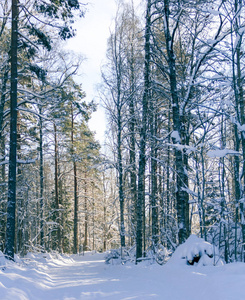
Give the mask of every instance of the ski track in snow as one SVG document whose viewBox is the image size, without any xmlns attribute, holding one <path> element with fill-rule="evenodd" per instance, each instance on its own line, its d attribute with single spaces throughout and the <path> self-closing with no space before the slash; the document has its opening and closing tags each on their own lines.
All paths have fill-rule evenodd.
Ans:
<svg viewBox="0 0 245 300">
<path fill-rule="evenodd" d="M 0 300 L 44 300 L 109 299 L 122 300 L 136 299 L 189 300 L 245 300 L 245 290 L 244 286 L 245 278 L 245 264 L 241 263 L 237 263 L 229 264 L 217 267 L 203 267 L 172 264 L 167 263 L 166 265 L 160 266 L 156 264 L 143 263 L 136 266 L 132 264 L 120 265 L 106 265 L 103 260 L 104 254 L 87 254 L 84 256 L 73 256 L 72 258 L 66 257 L 63 259 L 45 259 L 31 259 L 25 263 L 13 264 L 8 263 L 6 270 L 0 272 Z"/>
</svg>

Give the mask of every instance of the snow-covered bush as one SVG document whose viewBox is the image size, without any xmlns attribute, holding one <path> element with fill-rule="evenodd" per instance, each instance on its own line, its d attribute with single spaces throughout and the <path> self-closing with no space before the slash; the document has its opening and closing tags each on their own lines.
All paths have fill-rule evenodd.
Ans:
<svg viewBox="0 0 245 300">
<path fill-rule="evenodd" d="M 105 259 L 105 263 L 108 264 L 109 264 L 115 260 L 119 260 L 120 256 L 121 256 L 119 250 L 117 249 L 111 249 L 110 251 L 106 253 L 104 259 Z"/>
<path fill-rule="evenodd" d="M 168 263 L 173 264 L 201 265 L 202 266 L 220 265 L 224 264 L 222 259 L 220 258 L 218 248 L 205 241 L 201 238 L 199 238 L 195 235 L 191 235 L 186 241 L 186 242 L 177 247 L 177 248 L 170 259 Z"/>
<path fill-rule="evenodd" d="M 156 246 L 153 248 L 152 246 L 146 253 L 146 260 L 147 258 L 149 259 L 153 262 L 156 262 L 161 265 L 165 264 L 168 260 L 170 255 L 170 252 L 162 245 L 160 244 Z"/>
<path fill-rule="evenodd" d="M 131 247 L 125 247 L 117 249 L 111 249 L 110 251 L 106 252 L 104 259 L 105 259 L 105 263 L 108 264 L 112 263 L 113 264 L 120 264 L 118 263 L 124 264 L 128 262 L 135 262 L 136 252 L 136 247 L 135 245 Z"/>
<path fill-rule="evenodd" d="M 136 247 L 135 245 L 132 247 L 126 247 L 118 249 L 112 249 L 106 253 L 104 258 L 106 264 L 116 264 L 135 263 L 136 257 Z M 156 246 L 151 246 L 145 253 L 144 257 L 141 258 L 140 261 L 146 261 L 151 263 L 155 263 L 156 262 L 161 265 L 163 265 L 168 260 L 170 253 L 163 245 L 158 245 Z"/>
</svg>

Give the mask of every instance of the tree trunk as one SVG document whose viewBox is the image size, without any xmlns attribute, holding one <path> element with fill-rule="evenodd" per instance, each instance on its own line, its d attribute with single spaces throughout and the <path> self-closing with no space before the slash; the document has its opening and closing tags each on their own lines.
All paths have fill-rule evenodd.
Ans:
<svg viewBox="0 0 245 300">
<path fill-rule="evenodd" d="M 16 185 L 17 149 L 17 75 L 18 77 L 17 68 L 17 58 L 18 36 L 18 5 L 17 0 L 12 0 L 12 21 L 11 44 L 11 84 L 10 107 L 10 143 L 9 166 L 8 193 L 7 212 L 7 225 L 6 230 L 5 253 L 5 257 L 11 260 L 14 260 L 15 234 L 15 218 L 16 196 Z"/>
<path fill-rule="evenodd" d="M 84 188 L 84 212 L 85 216 L 84 221 L 84 242 L 83 247 L 84 251 L 87 251 L 88 249 L 88 199 L 87 182 L 87 172 L 85 171 Z"/>
<path fill-rule="evenodd" d="M 136 149 L 135 128 L 136 121 L 135 118 L 135 106 L 133 94 L 134 94 L 134 70 L 132 65 L 130 72 L 131 72 L 131 96 L 129 106 L 129 110 L 130 118 L 129 122 L 130 138 L 129 145 L 130 151 L 129 149 L 130 171 L 130 188 L 131 210 L 131 218 L 132 222 L 131 227 L 132 236 L 131 239 L 135 239 L 136 227 L 136 214 L 137 192 L 137 186 L 136 165 Z"/>
<path fill-rule="evenodd" d="M 125 247 L 125 233 L 124 214 L 124 201 L 123 182 L 123 175 L 122 156 L 122 149 L 121 151 L 122 146 L 121 135 L 122 135 L 121 112 L 118 112 L 118 126 L 117 145 L 118 165 L 119 186 L 119 193 L 120 213 L 120 233 L 121 247 Z"/>
<path fill-rule="evenodd" d="M 232 56 L 233 85 L 235 100 L 235 105 L 236 115 L 237 119 L 242 127 L 245 123 L 244 99 L 243 84 L 243 79 L 241 71 L 241 45 L 242 41 L 243 33 L 239 33 L 240 25 L 240 15 L 236 12 L 240 11 L 240 7 L 243 3 L 239 0 L 235 0 L 234 5 L 236 16 L 234 20 L 234 25 L 236 41 L 238 40 L 236 47 L 233 51 Z M 245 231 L 244 208 L 244 204 L 239 200 L 243 197 L 242 192 L 240 178 L 244 177 L 245 175 L 245 135 L 243 131 L 241 133 L 241 137 L 239 137 L 238 132 L 237 124 L 234 124 L 235 142 L 235 146 L 237 151 L 239 151 L 240 141 L 242 146 L 243 164 L 243 175 L 240 177 L 239 172 L 239 158 L 237 157 L 234 158 L 235 162 L 234 169 L 235 175 L 234 173 L 235 189 L 236 200 L 235 221 L 236 226 L 235 229 L 235 260 L 237 260 L 237 237 L 238 213 L 239 213 L 238 208 L 239 206 L 240 212 L 240 218 L 242 230 L 242 235 L 243 247 L 242 245 L 243 260 L 245 260 L 245 254 L 244 256 L 245 246 Z M 244 188 L 245 186 L 245 179 L 244 181 Z"/>
<path fill-rule="evenodd" d="M 92 203 L 92 226 L 93 224 L 92 229 L 93 227 L 92 232 L 92 250 L 95 250 L 95 211 L 96 213 L 95 206 L 95 193 L 94 195 L 95 188 L 94 181 L 92 184 L 92 200 L 93 198 Z"/>
<path fill-rule="evenodd" d="M 223 156 L 221 159 L 220 157 L 220 164 L 219 170 L 220 168 L 219 174 L 221 202 L 221 209 L 220 214 L 221 218 L 220 223 L 220 230 L 219 245 L 219 249 L 223 242 L 224 246 L 224 254 L 225 262 L 228 263 L 228 246 L 226 234 L 227 234 L 226 222 L 227 216 L 225 208 L 226 208 L 225 193 L 225 160 Z M 221 124 L 221 129 L 220 134 L 221 132 L 222 149 L 225 149 L 226 145 L 226 128 L 224 119 L 224 115 L 222 115 Z"/>
<path fill-rule="evenodd" d="M 175 56 L 173 46 L 173 42 L 169 27 L 169 17 L 170 13 L 169 6 L 169 0 L 164 0 L 164 30 L 166 42 L 167 53 L 169 73 L 170 89 L 172 104 L 173 128 L 172 140 L 176 145 L 174 153 L 175 157 L 176 185 L 176 204 L 177 208 L 178 230 L 179 244 L 183 243 L 188 237 L 189 233 L 189 197 L 186 189 L 188 186 L 188 179 L 186 165 L 187 167 L 187 157 L 183 154 L 181 149 L 177 146 L 184 140 L 183 132 L 184 134 L 184 123 L 182 123 L 182 119 L 180 114 L 178 93 L 177 90 L 177 81 L 175 61 Z"/>
<path fill-rule="evenodd" d="M 241 68 L 241 50 L 242 36 L 241 34 L 240 39 L 236 49 L 237 69 L 237 78 L 238 98 L 241 117 L 240 120 L 242 127 L 245 123 L 244 99 L 243 84 L 244 79 L 242 75 Z M 244 209 L 244 205 L 242 201 L 240 201 L 240 215 L 242 231 L 242 245 L 243 243 L 242 250 L 242 258 L 245 263 L 245 224 Z M 241 139 L 243 158 L 243 180 L 244 178 L 243 190 L 244 192 L 245 186 L 245 133 L 243 130 L 241 133 Z"/>
<path fill-rule="evenodd" d="M 43 161 L 43 123 L 41 113 L 42 115 L 42 110 L 40 107 L 39 112 L 39 151 L 40 159 L 39 166 L 39 170 L 40 190 L 40 244 L 44 251 L 44 201 L 43 197 L 44 183 Z"/>
<path fill-rule="evenodd" d="M 134 42 L 136 38 L 135 27 L 133 26 L 132 30 L 132 34 L 131 38 L 129 56 L 129 62 L 130 78 L 129 76 L 130 84 L 130 89 L 129 112 L 129 132 L 130 136 L 129 141 L 129 145 L 130 175 L 130 188 L 131 210 L 131 244 L 133 244 L 135 239 L 136 233 L 136 219 L 137 219 L 136 215 L 137 193 L 137 187 L 136 164 L 136 143 L 135 128 L 136 124 L 135 107 L 135 95 L 136 91 L 135 82 L 135 47 Z M 135 19 L 134 8 L 132 4 L 133 13 L 132 11 L 133 23 L 134 25 Z"/>
<path fill-rule="evenodd" d="M 137 217 L 136 240 L 136 264 L 142 256 L 143 238 L 143 225 L 145 210 L 144 204 L 145 200 L 145 173 L 146 159 L 145 154 L 146 142 L 146 138 L 148 118 L 148 104 L 150 85 L 150 42 L 151 12 L 151 1 L 149 0 L 147 2 L 146 22 L 145 37 L 145 55 L 144 78 L 144 92 L 142 102 L 143 109 L 142 114 L 142 124 L 140 132 L 140 140 L 138 178 L 138 184 L 137 207 Z"/>
<path fill-rule="evenodd" d="M 151 222 L 152 231 L 152 241 L 155 246 L 158 243 L 159 237 L 158 212 L 157 193 L 157 143 L 156 139 L 157 135 L 157 113 L 155 108 L 154 107 L 153 98 L 151 95 L 150 108 L 150 120 L 151 142 L 151 161 L 150 165 L 151 165 L 150 171 L 151 181 L 151 189 L 150 193 L 151 201 L 151 211 L 152 219 L 151 217 L 152 223 Z"/>
<path fill-rule="evenodd" d="M 59 172 L 58 167 L 58 146 L 57 133 L 57 129 L 55 124 L 54 123 L 54 128 L 55 146 L 55 206 L 56 212 L 55 216 L 56 216 L 55 222 L 57 223 L 57 247 L 60 252 L 61 248 L 61 242 L 60 225 L 60 214 L 59 209 L 60 211 L 59 196 L 59 181 L 58 176 Z"/>
<path fill-rule="evenodd" d="M 107 249 L 107 229 L 108 231 L 107 224 L 107 199 L 106 195 L 107 195 L 106 185 L 106 181 L 104 172 L 102 173 L 103 191 L 103 222 L 104 220 L 103 229 L 103 251 L 104 253 Z"/>
<path fill-rule="evenodd" d="M 73 169 L 73 173 L 74 193 L 74 229 L 73 246 L 73 250 L 74 254 L 77 254 L 79 252 L 78 237 L 78 192 L 77 173 L 77 167 L 76 160 L 74 154 L 74 123 L 73 108 L 71 118 L 72 118 L 71 135 L 71 143 L 72 151 Z"/>
<path fill-rule="evenodd" d="M 0 113 L 0 162 L 4 162 L 6 158 L 5 157 L 6 153 L 5 152 L 6 142 L 5 140 L 3 124 L 4 120 L 4 110 L 6 99 L 7 82 L 8 80 L 9 68 L 10 67 L 6 66 L 6 70 L 4 72 L 2 82 L 1 92 Z M 6 167 L 5 163 L 3 163 L 0 168 L 1 168 L 1 182 L 2 182 L 0 190 L 1 193 L 0 208 L 1 211 L 6 211 L 6 206 L 5 202 L 6 198 Z M 6 216 L 2 215 L 0 222 L 0 247 L 1 251 L 4 251 L 5 237 L 6 220 Z"/>
<path fill-rule="evenodd" d="M 235 232 L 234 249 L 235 261 L 237 261 L 237 248 L 238 236 L 237 238 L 238 230 L 238 218 L 239 220 L 238 213 L 238 209 L 239 201 L 241 198 L 241 191 L 240 178 L 239 169 L 240 167 L 239 156 L 235 155 L 234 158 L 234 179 L 235 199 Z M 234 124 L 235 147 L 235 151 L 238 151 L 239 153 L 240 145 L 240 140 L 238 132 L 237 124 Z"/>
</svg>

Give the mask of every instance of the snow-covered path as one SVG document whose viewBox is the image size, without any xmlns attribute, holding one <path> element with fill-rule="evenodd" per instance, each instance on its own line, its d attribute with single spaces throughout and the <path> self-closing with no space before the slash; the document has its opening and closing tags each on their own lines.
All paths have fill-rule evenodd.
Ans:
<svg viewBox="0 0 245 300">
<path fill-rule="evenodd" d="M 245 300 L 245 264 L 241 263 L 231 264 L 218 267 L 196 267 L 175 265 L 167 264 L 163 266 L 155 265 L 105 265 L 103 258 L 104 254 L 96 254 L 92 255 L 78 256 L 72 258 L 59 256 L 56 258 L 50 257 L 34 256 L 29 258 L 26 264 L 8 265 L 5 271 L 0 271 L 0 300 L 41 300 L 112 299 L 116 300 L 123 299 L 137 299 L 141 300 L 148 299 L 177 300 Z"/>
</svg>

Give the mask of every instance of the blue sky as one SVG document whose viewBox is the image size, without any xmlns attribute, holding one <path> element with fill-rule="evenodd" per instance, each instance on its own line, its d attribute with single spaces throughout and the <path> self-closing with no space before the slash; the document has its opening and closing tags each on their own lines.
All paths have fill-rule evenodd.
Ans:
<svg viewBox="0 0 245 300">
<path fill-rule="evenodd" d="M 78 80 L 83 84 L 83 88 L 86 93 L 88 101 L 94 99 L 98 102 L 97 96 L 96 87 L 101 81 L 100 72 L 101 67 L 105 61 L 106 50 L 107 46 L 107 40 L 110 34 L 110 28 L 113 24 L 113 20 L 116 14 L 117 6 L 117 1 L 121 0 L 114 1 L 116 0 L 89 0 L 86 13 L 85 18 L 78 20 L 75 24 L 77 31 L 77 36 L 68 42 L 68 48 L 84 56 L 85 60 L 82 64 L 80 71 L 81 75 Z M 90 127 L 92 130 L 97 132 L 96 137 L 102 144 L 103 142 L 106 125 L 103 109 L 99 107 L 98 112 L 94 113 L 91 121 L 90 122 Z M 141 2 L 141 0 L 133 0 L 136 5 Z M 131 2 L 131 0 L 126 0 L 126 2 Z"/>
</svg>

